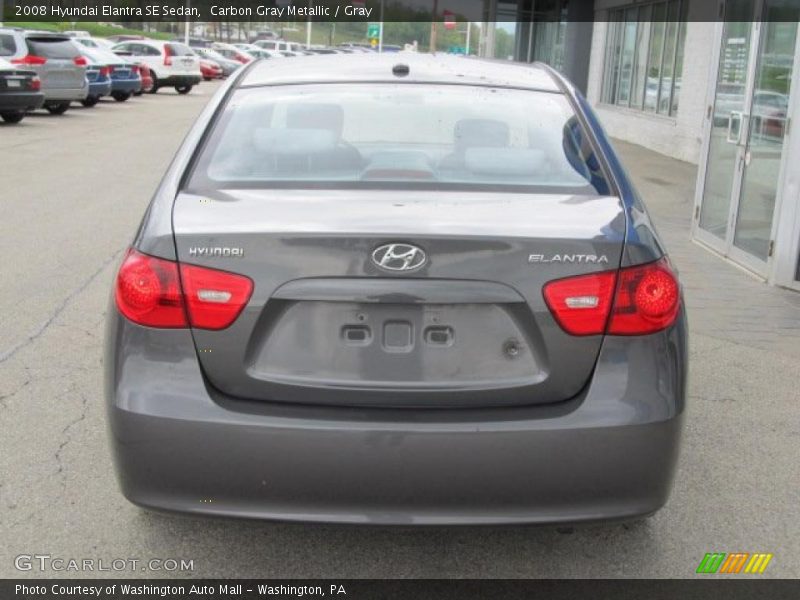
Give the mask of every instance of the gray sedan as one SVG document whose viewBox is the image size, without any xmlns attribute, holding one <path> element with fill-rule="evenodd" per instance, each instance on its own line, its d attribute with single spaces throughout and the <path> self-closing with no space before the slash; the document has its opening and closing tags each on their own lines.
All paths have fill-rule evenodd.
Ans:
<svg viewBox="0 0 800 600">
<path fill-rule="evenodd" d="M 106 394 L 111 443 L 123 495 L 143 508 L 269 519 L 401 524 L 553 523 L 641 517 L 658 510 L 669 498 L 686 397 L 687 327 L 679 282 L 642 204 L 588 103 L 558 73 L 546 67 L 435 56 L 355 54 L 254 62 L 232 76 L 201 114 L 166 172 L 116 276 L 107 325 Z"/>
</svg>

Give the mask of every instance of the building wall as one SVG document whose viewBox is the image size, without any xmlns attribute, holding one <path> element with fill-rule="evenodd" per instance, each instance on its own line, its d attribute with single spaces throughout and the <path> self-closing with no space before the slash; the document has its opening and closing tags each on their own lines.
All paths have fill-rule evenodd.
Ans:
<svg viewBox="0 0 800 600">
<path fill-rule="evenodd" d="M 595 106 L 603 124 L 610 135 L 672 157 L 697 164 L 700 159 L 704 121 L 708 104 L 709 80 L 716 23 L 691 20 L 703 18 L 709 9 L 716 10 L 715 3 L 707 0 L 691 0 L 689 10 L 684 51 L 683 74 L 677 116 L 669 117 L 600 103 L 604 70 L 608 9 L 628 4 L 617 0 L 596 0 L 595 5 L 596 14 L 590 59 L 587 99 Z"/>
</svg>

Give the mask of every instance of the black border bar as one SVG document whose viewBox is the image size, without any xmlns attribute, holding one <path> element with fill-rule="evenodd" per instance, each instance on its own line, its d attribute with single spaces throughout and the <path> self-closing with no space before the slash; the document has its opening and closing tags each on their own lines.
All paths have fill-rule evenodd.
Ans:
<svg viewBox="0 0 800 600">
<path fill-rule="evenodd" d="M 673 580 L 589 580 L 424 580 L 355 580 L 351 579 L 297 580 L 146 579 L 135 580 L 117 579 L 24 579 L 0 580 L 0 596 L 3 600 L 20 599 L 52 600 L 121 599 L 137 599 L 142 600 L 220 598 L 239 600 L 336 598 L 350 600 L 378 599 L 383 600 L 413 600 L 427 598 L 442 600 L 492 599 L 593 600 L 617 599 L 622 600 L 698 600 L 703 599 L 748 600 L 759 598 L 774 600 L 794 600 L 800 596 L 800 580 L 736 578 L 718 578 L 714 576 L 697 576 L 693 579 Z"/>
</svg>

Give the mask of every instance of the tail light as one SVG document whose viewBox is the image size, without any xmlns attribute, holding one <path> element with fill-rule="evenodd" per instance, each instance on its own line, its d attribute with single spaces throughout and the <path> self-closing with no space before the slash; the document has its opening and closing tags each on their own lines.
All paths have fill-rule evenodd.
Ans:
<svg viewBox="0 0 800 600">
<path fill-rule="evenodd" d="M 169 45 L 165 45 L 164 48 L 164 66 L 171 66 L 172 64 L 172 57 L 173 53 L 171 48 Z"/>
<path fill-rule="evenodd" d="M 252 280 L 244 276 L 191 265 L 178 266 L 176 262 L 149 256 L 132 249 L 127 253 L 117 276 L 115 294 L 117 307 L 126 318 L 141 325 L 163 328 L 184 328 L 190 326 L 207 329 L 221 329 L 231 326 L 248 302 L 253 288 Z"/>
<path fill-rule="evenodd" d="M 110 76 L 112 72 L 112 68 L 109 66 L 103 66 L 102 68 L 101 66 L 99 73 L 101 77 L 106 77 Z"/>
<path fill-rule="evenodd" d="M 140 70 L 138 65 L 133 65 L 130 67 L 130 71 L 132 75 L 139 75 Z"/>
<path fill-rule="evenodd" d="M 244 276 L 191 265 L 181 265 L 180 271 L 190 323 L 193 327 L 216 330 L 228 327 L 235 321 L 249 300 L 253 289 L 252 281 Z"/>
<path fill-rule="evenodd" d="M 9 60 L 12 64 L 33 65 L 31 66 L 39 65 L 44 65 L 48 60 L 44 57 L 29 54 L 23 57 Z"/>
<path fill-rule="evenodd" d="M 78 66 L 87 66 L 88 62 L 86 58 L 82 56 L 77 56 L 73 58 L 73 60 L 74 64 Z"/>
<path fill-rule="evenodd" d="M 40 78 L 37 76 L 30 79 L 29 89 L 33 91 L 39 91 L 41 88 L 41 82 Z"/>
<path fill-rule="evenodd" d="M 680 290 L 678 282 L 665 258 L 656 262 L 634 267 L 574 277 L 553 281 L 544 286 L 543 293 L 549 309 L 560 326 L 570 335 L 597 335 L 605 332 L 612 335 L 640 335 L 652 333 L 665 329 L 674 323 L 680 307 Z"/>
<path fill-rule="evenodd" d="M 239 62 L 243 64 L 247 64 L 248 63 L 250 59 L 244 55 L 236 53 L 235 57 Z"/>
</svg>

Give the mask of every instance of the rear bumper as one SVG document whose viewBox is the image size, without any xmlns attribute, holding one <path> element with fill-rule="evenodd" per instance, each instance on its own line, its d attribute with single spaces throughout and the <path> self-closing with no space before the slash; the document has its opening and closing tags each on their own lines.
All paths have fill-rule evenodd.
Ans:
<svg viewBox="0 0 800 600">
<path fill-rule="evenodd" d="M 158 81 L 159 86 L 163 87 L 178 86 L 197 85 L 201 82 L 202 78 L 200 74 L 196 75 L 175 75 L 164 78 L 159 78 Z"/>
<path fill-rule="evenodd" d="M 118 316 L 112 305 L 108 331 L 106 390 L 111 444 L 122 492 L 131 502 L 154 509 L 253 518 L 385 524 L 464 524 L 577 522 L 643 516 L 658 510 L 668 498 L 679 445 L 686 380 L 686 333 L 683 318 L 671 331 L 641 338 L 606 338 L 592 381 L 578 398 L 553 406 L 428 411 L 295 406 L 245 401 L 224 397 L 208 387 L 199 368 L 189 332 L 152 330 L 133 325 Z"/>
<path fill-rule="evenodd" d="M 23 112 L 29 110 L 33 110 L 41 107 L 44 101 L 44 94 L 40 92 L 8 92 L 0 94 L 0 112 Z"/>
<path fill-rule="evenodd" d="M 106 96 L 110 94 L 112 89 L 111 81 L 104 81 L 102 82 L 90 82 L 88 96 L 93 97 L 99 97 Z"/>
<path fill-rule="evenodd" d="M 112 92 L 131 93 L 138 92 L 142 86 L 142 82 L 139 78 L 135 79 L 112 80 Z"/>
<path fill-rule="evenodd" d="M 43 89 L 45 103 L 68 101 L 80 101 L 86 99 L 89 94 L 90 87 L 87 81 L 85 81 L 83 87 L 77 88 L 51 88 Z"/>
</svg>

